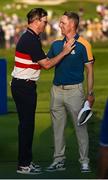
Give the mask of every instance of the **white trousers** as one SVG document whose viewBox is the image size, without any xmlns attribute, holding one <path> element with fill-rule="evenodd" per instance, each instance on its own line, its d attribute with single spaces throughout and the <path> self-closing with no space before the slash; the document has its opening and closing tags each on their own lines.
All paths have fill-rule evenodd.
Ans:
<svg viewBox="0 0 108 180">
<path fill-rule="evenodd" d="M 89 162 L 88 153 L 89 144 L 88 139 L 88 135 L 87 128 L 85 124 L 81 126 L 77 126 L 77 117 L 80 110 L 81 109 L 85 99 L 83 87 L 82 82 L 81 84 L 62 86 L 55 86 L 54 84 L 51 90 L 51 115 L 53 127 L 54 137 L 54 161 L 60 161 L 66 158 L 65 155 L 65 145 L 64 130 L 66 125 L 67 117 L 67 112 L 69 112 L 71 114 L 74 126 L 76 133 L 77 139 L 78 141 L 80 158 L 79 159 L 80 163 L 87 163 Z"/>
</svg>

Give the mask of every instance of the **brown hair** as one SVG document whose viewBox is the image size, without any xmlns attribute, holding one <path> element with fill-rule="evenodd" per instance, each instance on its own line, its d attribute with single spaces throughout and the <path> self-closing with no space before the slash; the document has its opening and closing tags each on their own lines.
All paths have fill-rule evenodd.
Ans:
<svg viewBox="0 0 108 180">
<path fill-rule="evenodd" d="M 32 23 L 35 19 L 39 19 L 43 17 L 48 15 L 46 10 L 45 10 L 41 8 L 34 8 L 30 10 L 27 15 L 28 23 L 28 24 Z"/>
<path fill-rule="evenodd" d="M 68 18 L 73 20 L 75 24 L 76 30 L 78 28 L 79 22 L 79 18 L 78 14 L 70 11 L 65 11 L 63 15 L 67 16 Z"/>
</svg>

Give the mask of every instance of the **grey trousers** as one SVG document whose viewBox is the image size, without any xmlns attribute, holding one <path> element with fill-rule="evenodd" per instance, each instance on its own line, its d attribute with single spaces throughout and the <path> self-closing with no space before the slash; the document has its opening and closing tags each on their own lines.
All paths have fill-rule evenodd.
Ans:
<svg viewBox="0 0 108 180">
<path fill-rule="evenodd" d="M 82 82 L 81 84 L 61 86 L 55 86 L 54 84 L 51 90 L 51 106 L 50 104 L 51 110 L 51 115 L 53 127 L 54 137 L 54 161 L 58 162 L 66 158 L 65 155 L 65 146 L 64 130 L 66 125 L 67 117 L 67 112 L 69 112 L 71 114 L 74 126 L 76 133 L 77 139 L 78 141 L 80 158 L 79 159 L 80 163 L 87 163 L 89 162 L 88 153 L 89 144 L 87 128 L 85 124 L 81 126 L 77 126 L 77 117 L 80 110 L 81 109 L 85 99 L 83 87 Z"/>
</svg>

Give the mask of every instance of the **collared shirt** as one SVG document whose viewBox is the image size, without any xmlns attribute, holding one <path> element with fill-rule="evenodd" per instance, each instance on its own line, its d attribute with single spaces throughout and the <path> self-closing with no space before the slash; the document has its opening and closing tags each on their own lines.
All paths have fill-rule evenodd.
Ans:
<svg viewBox="0 0 108 180">
<path fill-rule="evenodd" d="M 77 84 L 81 83 L 84 79 L 84 64 L 87 63 L 91 63 L 94 61 L 92 52 L 90 43 L 82 37 L 80 37 L 77 33 L 74 38 L 75 38 L 75 48 L 67 55 L 63 58 L 63 60 L 58 63 L 55 68 L 55 72 L 54 79 L 53 81 L 54 85 L 66 85 Z M 54 57 L 59 54 L 62 50 L 64 45 L 64 43 L 66 40 L 66 38 L 62 39 L 64 40 L 58 40 L 53 43 L 48 53 L 48 57 L 50 58 Z"/>
<path fill-rule="evenodd" d="M 40 37 L 33 31 L 31 29 L 27 28 L 27 29 L 22 35 L 18 42 L 16 47 L 15 58 L 15 64 L 14 69 L 12 73 L 12 76 L 16 78 L 23 79 L 28 79 L 36 81 L 38 80 L 40 73 L 41 66 L 38 63 L 39 60 L 46 58 L 46 56 L 43 50 L 42 51 L 42 46 L 40 41 Z"/>
</svg>

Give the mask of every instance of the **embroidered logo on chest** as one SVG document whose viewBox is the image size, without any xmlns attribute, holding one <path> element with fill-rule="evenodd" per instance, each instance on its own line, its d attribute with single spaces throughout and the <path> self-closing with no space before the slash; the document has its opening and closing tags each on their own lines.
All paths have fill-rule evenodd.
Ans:
<svg viewBox="0 0 108 180">
<path fill-rule="evenodd" d="M 71 54 L 75 54 L 75 50 L 73 49 L 71 52 Z"/>
</svg>

